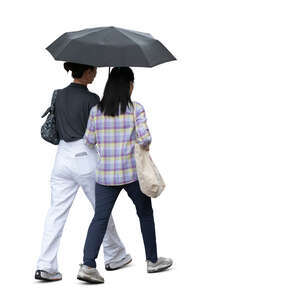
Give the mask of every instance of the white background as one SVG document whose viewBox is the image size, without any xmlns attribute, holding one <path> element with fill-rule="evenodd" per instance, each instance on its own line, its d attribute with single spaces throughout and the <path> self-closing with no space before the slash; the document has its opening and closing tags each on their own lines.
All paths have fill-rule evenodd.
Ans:
<svg viewBox="0 0 300 300">
<path fill-rule="evenodd" d="M 291 300 L 300 298 L 299 282 L 300 278 L 299 205 L 300 153 L 299 132 L 300 34 L 299 1 L 268 1 L 264 0 L 238 1 L 168 1 L 14 1 L 2 2 L 0 11 L 1 33 L 1 118 L 1 199 L 0 203 L 1 253 L 1 299 L 157 299 L 286 299 Z M 105 272 L 102 251 L 98 259 L 99 269 L 106 281 L 104 285 L 86 285 L 76 280 L 87 228 L 93 215 L 91 207 L 81 190 L 75 200 L 66 225 L 59 253 L 60 270 L 63 274 L 63 280 L 56 283 L 38 283 L 33 278 L 36 261 L 39 254 L 44 221 L 50 202 L 50 175 L 55 155 L 56 147 L 46 143 L 40 137 L 41 115 L 48 106 L 53 90 L 67 86 L 73 78 L 63 70 L 62 62 L 54 61 L 45 48 L 62 33 L 86 28 L 111 25 L 148 32 L 164 43 L 179 60 L 150 69 L 134 68 L 136 79 L 133 99 L 144 105 L 153 139 L 151 152 L 168 185 L 161 197 L 153 200 L 156 224 L 159 255 L 172 257 L 175 263 L 171 271 L 147 275 L 142 240 L 134 207 L 124 192 L 120 195 L 113 213 L 119 233 L 133 259 L 132 265 L 115 272 Z M 98 76 L 89 89 L 101 96 L 107 75 L 107 68 L 98 69 Z"/>
</svg>

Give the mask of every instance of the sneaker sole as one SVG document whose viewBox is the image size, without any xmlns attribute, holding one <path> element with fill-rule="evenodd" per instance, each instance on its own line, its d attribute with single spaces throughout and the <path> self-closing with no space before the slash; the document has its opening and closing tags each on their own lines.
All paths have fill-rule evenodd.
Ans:
<svg viewBox="0 0 300 300">
<path fill-rule="evenodd" d="M 38 280 L 50 282 L 63 280 L 61 279 L 63 278 L 53 279 L 45 278 L 39 275 L 35 275 L 35 279 Z"/>
<path fill-rule="evenodd" d="M 171 264 L 170 265 L 163 268 L 157 270 L 149 271 L 147 269 L 147 273 L 155 273 L 164 271 L 171 267 L 173 263 Z"/>
<path fill-rule="evenodd" d="M 77 278 L 78 280 L 94 284 L 99 284 L 104 283 L 104 281 L 100 281 L 89 279 L 91 278 L 77 276 Z"/>
<path fill-rule="evenodd" d="M 112 268 L 104 266 L 106 267 L 104 268 L 108 271 L 114 271 L 122 268 L 132 262 L 132 259 L 129 260 L 129 261 L 122 265 L 116 268 Z"/>
</svg>

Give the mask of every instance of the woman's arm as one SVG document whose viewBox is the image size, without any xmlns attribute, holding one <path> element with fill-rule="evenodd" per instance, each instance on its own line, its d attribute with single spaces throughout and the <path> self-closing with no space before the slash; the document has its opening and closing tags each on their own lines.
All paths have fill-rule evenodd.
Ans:
<svg viewBox="0 0 300 300">
<path fill-rule="evenodd" d="M 84 137 L 85 144 L 91 148 L 94 148 L 94 146 L 96 143 L 96 132 L 95 123 L 94 108 L 92 108 L 90 112 L 86 130 Z"/>
<path fill-rule="evenodd" d="M 152 140 L 151 135 L 149 129 L 147 125 L 147 121 L 146 114 L 144 108 L 141 104 L 136 102 L 136 107 L 135 105 L 136 111 L 136 133 L 137 143 L 141 145 L 147 149 L 149 149 L 149 146 Z"/>
</svg>

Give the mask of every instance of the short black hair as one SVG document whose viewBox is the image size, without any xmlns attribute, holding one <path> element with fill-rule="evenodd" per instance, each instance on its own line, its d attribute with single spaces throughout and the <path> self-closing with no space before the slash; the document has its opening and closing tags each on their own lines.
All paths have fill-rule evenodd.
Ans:
<svg viewBox="0 0 300 300">
<path fill-rule="evenodd" d="M 87 69 L 92 69 L 92 71 L 95 67 L 93 66 L 81 64 L 69 62 L 65 62 L 64 64 L 64 68 L 67 72 L 71 70 L 72 72 L 72 76 L 74 79 L 77 78 L 81 78 L 83 75 L 84 71 L 89 70 Z"/>
</svg>

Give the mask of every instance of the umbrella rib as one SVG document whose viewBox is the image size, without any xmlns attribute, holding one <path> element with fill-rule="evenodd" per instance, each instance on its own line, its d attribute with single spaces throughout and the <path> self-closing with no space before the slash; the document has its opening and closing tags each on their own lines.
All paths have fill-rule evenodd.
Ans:
<svg viewBox="0 0 300 300">
<path fill-rule="evenodd" d="M 118 29 L 119 29 L 123 31 L 127 31 L 139 37 L 141 37 L 141 36 L 146 38 L 156 40 L 150 33 L 136 31 L 127 29 L 119 28 L 115 28 Z"/>
<path fill-rule="evenodd" d="M 144 51 L 138 43 L 136 43 L 136 44 L 141 51 L 143 53 L 146 60 L 149 66 L 151 66 L 151 65 Z M 118 30 L 120 33 L 132 42 L 132 41 L 135 42 L 134 40 L 133 40 L 129 37 L 123 32 L 119 30 Z"/>
<path fill-rule="evenodd" d="M 89 35 L 94 33 L 98 31 L 98 32 L 101 31 L 102 31 L 108 28 L 104 27 L 96 27 L 98 28 L 94 28 L 86 29 L 87 30 L 91 30 L 91 31 L 84 35 L 84 37 L 90 36 Z M 79 36 L 81 37 L 74 38 L 73 40 L 76 40 L 83 37 L 83 36 Z"/>
<path fill-rule="evenodd" d="M 68 42 L 64 47 L 56 56 L 58 57 L 66 48 L 71 42 L 72 41 L 70 38 Z"/>
<path fill-rule="evenodd" d="M 70 32 L 66 33 L 66 38 L 70 40 L 68 42 L 64 47 L 57 55 L 58 56 L 67 48 L 72 41 L 76 41 L 81 38 L 82 38 L 82 36 L 74 38 L 71 38 L 67 36 L 67 34 L 76 33 L 74 32 Z M 89 35 L 95 32 L 96 28 L 95 27 L 95 30 L 91 31 L 93 32 L 90 32 L 87 34 L 85 36 Z M 102 27 L 102 29 L 100 26 L 102 32 L 105 28 L 106 30 L 106 27 Z M 96 29 L 99 30 L 99 28 Z"/>
</svg>

